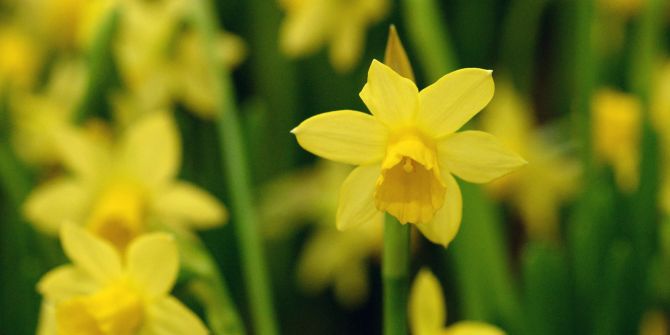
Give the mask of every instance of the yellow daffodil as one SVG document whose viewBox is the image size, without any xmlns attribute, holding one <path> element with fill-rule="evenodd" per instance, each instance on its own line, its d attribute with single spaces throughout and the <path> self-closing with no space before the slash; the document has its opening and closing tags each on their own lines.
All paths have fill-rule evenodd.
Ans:
<svg viewBox="0 0 670 335">
<path fill-rule="evenodd" d="M 409 318 L 411 333 L 414 335 L 503 335 L 506 333 L 496 327 L 482 322 L 466 321 L 458 322 L 448 327 L 444 326 L 447 319 L 447 314 L 445 302 L 444 303 L 442 289 L 438 280 L 429 270 L 424 268 L 417 275 L 412 286 L 409 299 Z"/>
<path fill-rule="evenodd" d="M 207 330 L 198 317 L 179 301 L 169 294 L 176 280 L 179 268 L 179 259 L 176 245 L 171 236 L 165 233 L 147 234 L 133 241 L 122 256 L 107 242 L 72 224 L 66 224 L 61 230 L 61 240 L 65 253 L 73 264 L 61 266 L 47 273 L 38 284 L 38 290 L 44 297 L 39 335 L 73 334 L 158 335 L 208 334 Z"/>
<path fill-rule="evenodd" d="M 490 71 L 472 68 L 459 70 L 446 75 L 430 86 L 419 92 L 415 84 L 375 59 L 369 70 L 367 83 L 359 95 L 373 114 L 344 110 L 320 114 L 305 121 L 292 131 L 303 148 L 326 159 L 359 166 L 347 177 L 342 186 L 336 224 L 342 230 L 367 222 L 381 211 L 386 211 L 403 223 L 414 223 L 429 240 L 445 246 L 454 238 L 460 225 L 462 207 L 460 189 L 452 174 L 472 182 L 487 182 L 515 170 L 526 163 L 522 158 L 505 148 L 492 135 L 478 131 L 455 132 L 483 108 L 493 96 L 494 86 Z"/>
<path fill-rule="evenodd" d="M 285 176 L 272 182 L 262 191 L 261 213 L 266 223 L 264 231 L 266 237 L 276 239 L 287 236 L 289 232 L 297 230 L 298 223 L 311 222 L 315 224 L 300 254 L 298 262 L 298 281 L 301 288 L 307 292 L 317 294 L 332 286 L 338 301 L 345 306 L 354 307 L 366 300 L 369 287 L 367 269 L 369 260 L 379 254 L 381 247 L 383 215 L 379 212 L 370 222 L 362 224 L 358 229 L 340 232 L 335 229 L 334 219 L 337 208 L 337 191 L 342 182 L 351 171 L 348 166 L 326 161 L 320 161 L 315 167 Z"/>
<path fill-rule="evenodd" d="M 531 163 L 521 172 L 516 172 L 495 181 L 487 185 L 494 196 L 509 199 L 519 212 L 531 238 L 554 239 L 559 236 L 559 212 L 561 203 L 573 195 L 577 189 L 581 167 L 576 160 L 568 156 L 556 141 L 549 137 L 546 129 L 534 129 L 535 120 L 529 108 L 517 94 L 510 83 L 503 81 L 502 85 L 497 85 L 497 93 L 490 105 L 487 113 L 482 116 L 482 128 L 500 139 L 510 148 L 527 159 Z"/>
<path fill-rule="evenodd" d="M 279 0 L 281 8 L 287 13 L 280 29 L 280 46 L 287 55 L 294 57 L 300 57 L 314 52 L 324 44 L 329 44 L 329 52 L 330 60 L 335 69 L 342 71 L 347 71 L 353 67 L 362 53 L 367 26 L 379 21 L 386 15 L 389 5 L 389 0 L 368 0 L 354 1 L 328 0 Z"/>
<path fill-rule="evenodd" d="M 135 237 L 149 230 L 158 223 L 175 226 L 190 225 L 195 228 L 207 228 L 222 224 L 226 216 L 226 210 L 212 195 L 189 183 L 176 180 L 181 155 L 178 132 L 172 119 L 165 113 L 157 112 L 146 117 L 129 127 L 117 143 L 110 147 L 93 142 L 79 133 L 65 132 L 58 137 L 57 142 L 66 166 L 73 174 L 50 181 L 34 190 L 24 205 L 25 216 L 43 231 L 55 233 L 65 221 L 82 222 L 91 231 L 109 241 L 121 250 Z"/>
<path fill-rule="evenodd" d="M 185 24 L 191 9 L 192 2 L 183 0 L 151 1 L 127 1 L 123 3 L 118 37 L 113 48 L 119 67 L 119 71 L 130 96 L 123 100 L 133 100 L 139 106 L 139 110 L 150 110 L 169 107 L 175 102 L 183 103 L 191 111 L 202 117 L 210 118 L 214 116 L 215 95 L 214 86 L 215 74 L 211 72 L 204 46 L 202 33 Z M 219 32 L 216 47 L 216 60 L 231 68 L 239 64 L 244 56 L 245 51 L 243 41 L 238 37 L 226 32 Z"/>
<path fill-rule="evenodd" d="M 670 331 L 670 326 L 665 316 L 662 311 L 656 310 L 652 310 L 646 312 L 643 317 L 640 326 L 639 335 L 667 335 Z"/>
<path fill-rule="evenodd" d="M 112 7 L 117 0 L 37 0 L 25 2 L 23 17 L 29 24 L 37 29 L 44 43 L 61 50 L 79 50 L 86 49 L 92 41 L 105 15 Z"/>
<path fill-rule="evenodd" d="M 16 151 L 23 161 L 33 165 L 55 165 L 60 159 L 55 142 L 55 138 L 58 134 L 71 128 L 71 120 L 76 108 L 82 99 L 87 81 L 87 73 L 83 62 L 76 60 L 59 61 L 54 65 L 47 86 L 42 93 L 21 93 L 14 96 L 11 101 L 13 122 L 12 141 Z"/>
<path fill-rule="evenodd" d="M 0 27 L 0 53 L 0 92 L 8 86 L 17 86 L 24 89 L 30 88 L 35 81 L 39 63 L 39 54 L 37 48 L 27 35 L 17 27 L 2 24 Z"/>
<path fill-rule="evenodd" d="M 593 144 L 595 153 L 599 160 L 612 166 L 618 187 L 625 192 L 632 192 L 637 188 L 638 180 L 640 132 L 641 122 L 641 105 L 635 96 L 610 89 L 602 89 L 594 95 L 592 106 L 592 124 Z"/>
</svg>

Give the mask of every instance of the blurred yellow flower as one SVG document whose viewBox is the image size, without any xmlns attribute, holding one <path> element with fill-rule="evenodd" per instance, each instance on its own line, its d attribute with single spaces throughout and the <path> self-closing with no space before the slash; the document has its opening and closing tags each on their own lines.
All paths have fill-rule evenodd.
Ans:
<svg viewBox="0 0 670 335">
<path fill-rule="evenodd" d="M 414 335 L 503 335 L 506 333 L 496 327 L 482 322 L 466 321 L 458 322 L 448 327 L 444 326 L 447 320 L 447 313 L 445 303 L 443 299 L 443 292 L 438 279 L 426 268 L 420 270 L 415 279 L 411 289 L 408 306 L 409 310 L 409 318 L 411 333 Z"/>
<path fill-rule="evenodd" d="M 158 108 L 168 108 L 175 102 L 182 102 L 191 111 L 202 117 L 213 118 L 216 94 L 214 82 L 216 74 L 211 71 L 204 46 L 202 33 L 191 26 L 186 24 L 192 3 L 184 0 L 148 1 L 127 1 L 123 3 L 118 35 L 113 48 L 123 82 L 132 98 L 123 98 L 135 100 L 140 110 L 152 110 Z M 240 38 L 227 32 L 219 32 L 216 48 L 216 60 L 231 68 L 239 64 L 245 55 L 245 46 Z"/>
<path fill-rule="evenodd" d="M 315 167 L 288 175 L 272 182 L 263 189 L 260 209 L 263 218 L 265 236 L 272 239 L 284 238 L 291 231 L 295 231 L 299 223 L 314 222 L 315 226 L 300 254 L 298 262 L 298 281 L 301 288 L 309 293 L 320 293 L 332 284 L 337 300 L 343 305 L 351 307 L 361 304 L 366 300 L 369 287 L 367 269 L 369 259 L 379 254 L 381 249 L 383 214 L 380 212 L 367 223 L 362 224 L 359 228 L 341 232 L 336 230 L 333 220 L 337 209 L 337 196 L 338 188 L 351 170 L 347 165 L 324 161 L 320 161 Z"/>
<path fill-rule="evenodd" d="M 168 113 L 154 112 L 130 126 L 114 146 L 94 142 L 77 132 L 63 132 L 56 139 L 66 166 L 73 175 L 54 179 L 35 189 L 24 203 L 24 212 L 27 218 L 43 231 L 55 233 L 65 221 L 82 222 L 91 231 L 109 241 L 121 250 L 135 237 L 149 230 L 157 224 L 165 224 L 178 227 L 189 225 L 194 228 L 209 228 L 223 223 L 227 215 L 225 208 L 212 195 L 189 183 L 176 180 L 181 157 L 178 130 Z"/>
<path fill-rule="evenodd" d="M 666 335 L 670 333 L 670 327 L 667 320 L 662 311 L 656 310 L 652 310 L 646 312 L 643 317 L 640 326 L 640 335 Z"/>
<path fill-rule="evenodd" d="M 347 71 L 353 67 L 362 53 L 365 40 L 365 31 L 368 26 L 382 19 L 388 11 L 389 0 L 366 0 L 354 1 L 328 0 L 278 0 L 286 15 L 280 29 L 280 47 L 288 56 L 299 57 L 316 52 L 324 44 L 329 44 L 329 52 L 330 62 L 337 71 Z"/>
<path fill-rule="evenodd" d="M 510 148 L 524 157 L 530 162 L 523 172 L 514 172 L 487 185 L 494 196 L 509 199 L 519 212 L 531 238 L 554 239 L 558 237 L 559 213 L 561 203 L 573 195 L 577 190 L 581 169 L 577 160 L 568 156 L 564 150 L 548 136 L 546 129 L 534 129 L 536 122 L 529 107 L 516 93 L 510 82 L 504 81 L 497 86 L 495 97 L 488 108 L 488 112 L 481 116 L 482 129 L 496 136 Z"/>
<path fill-rule="evenodd" d="M 172 334 L 208 334 L 207 329 L 197 316 L 169 293 L 175 282 L 179 268 L 177 247 L 171 236 L 164 233 L 147 234 L 133 241 L 122 256 L 109 244 L 75 225 L 67 224 L 61 230 L 61 241 L 66 254 L 73 264 L 61 266 L 47 273 L 38 283 L 38 291 L 44 296 L 41 320 L 38 335 L 61 334 L 167 335 Z"/>
<path fill-rule="evenodd" d="M 625 192 L 633 192 L 638 186 L 639 151 L 641 119 L 641 105 L 635 96 L 610 89 L 600 89 L 594 96 L 592 103 L 592 124 L 593 144 L 597 158 L 601 161 L 612 166 L 618 187 Z"/>
<path fill-rule="evenodd" d="M 28 25 L 37 29 L 44 43 L 54 48 L 68 50 L 83 50 L 89 47 L 105 15 L 118 0 L 30 0 L 23 3 L 24 7 L 22 15 Z"/>
<path fill-rule="evenodd" d="M 53 165 L 59 163 L 60 159 L 55 142 L 55 138 L 59 133 L 71 128 L 72 117 L 83 96 L 87 81 L 87 72 L 83 61 L 75 60 L 60 60 L 53 65 L 49 81 L 43 92 L 37 93 L 20 92 L 11 98 L 13 128 L 11 134 L 13 145 L 17 153 L 22 160 L 32 165 Z"/>
<path fill-rule="evenodd" d="M 30 38 L 17 27 L 3 24 L 0 27 L 0 55 L 0 93 L 8 87 L 15 86 L 24 89 L 30 88 L 36 80 L 39 63 L 39 53 L 37 47 Z"/>
<path fill-rule="evenodd" d="M 472 68 L 459 70 L 446 75 L 420 92 L 412 81 L 399 75 L 387 66 L 374 59 L 368 74 L 368 81 L 360 93 L 362 99 L 371 111 L 373 115 L 349 110 L 344 110 L 320 114 L 305 121 L 292 131 L 303 148 L 326 159 L 359 166 L 348 176 L 342 186 L 336 222 L 337 227 L 342 230 L 368 222 L 382 210 L 396 217 L 403 224 L 414 223 L 428 239 L 446 247 L 455 236 L 461 223 L 462 200 L 459 187 L 452 173 L 468 181 L 481 183 L 490 181 L 515 170 L 526 163 L 522 158 L 505 148 L 490 134 L 478 131 L 455 132 L 484 107 L 493 96 L 494 86 L 490 71 Z"/>
</svg>

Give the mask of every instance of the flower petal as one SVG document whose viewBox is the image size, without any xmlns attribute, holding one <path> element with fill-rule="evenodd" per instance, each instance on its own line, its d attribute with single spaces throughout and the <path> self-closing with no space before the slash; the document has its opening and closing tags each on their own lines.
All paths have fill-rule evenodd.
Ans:
<svg viewBox="0 0 670 335">
<path fill-rule="evenodd" d="M 438 81 L 422 90 L 419 94 L 420 98 L 420 108 L 418 119 L 422 128 L 432 136 L 439 137 L 455 132 L 482 109 L 486 106 L 493 96 L 494 90 L 494 83 L 491 75 L 492 71 L 474 68 L 465 68 L 450 73 L 442 77 Z"/>
<path fill-rule="evenodd" d="M 90 199 L 90 192 L 79 182 L 73 179 L 67 178 L 61 178 L 49 182 L 36 188 L 27 198 L 23 206 L 23 210 L 24 214 L 37 228 L 46 233 L 57 234 L 62 224 L 66 222 L 79 222 L 83 219 L 87 205 Z"/>
<path fill-rule="evenodd" d="M 41 278 L 37 285 L 37 290 L 44 296 L 46 300 L 57 302 L 61 300 L 76 296 L 85 295 L 97 290 L 99 286 L 92 278 L 82 271 L 71 265 L 62 265 L 50 271 Z"/>
<path fill-rule="evenodd" d="M 138 178 L 153 187 L 174 177 L 178 171 L 181 153 L 179 134 L 173 120 L 166 112 L 155 112 L 130 126 L 124 136 L 120 154 L 125 167 Z"/>
<path fill-rule="evenodd" d="M 189 183 L 183 182 L 175 182 L 154 196 L 154 209 L 158 215 L 166 218 L 166 221 L 172 220 L 176 220 L 187 223 L 191 226 L 198 228 L 209 228 L 217 226 L 224 223 L 228 216 L 226 209 L 214 196 L 195 186 Z"/>
<path fill-rule="evenodd" d="M 205 326 L 199 318 L 179 301 L 173 297 L 169 296 L 157 300 L 148 307 L 147 311 L 146 320 L 143 327 L 139 333 L 142 335 L 181 335 L 185 334 L 194 335 L 205 335 L 209 333 Z"/>
<path fill-rule="evenodd" d="M 353 170 L 342 184 L 336 218 L 336 225 L 338 230 L 346 230 L 374 220 L 376 216 L 380 213 L 374 205 L 374 194 L 376 185 L 376 181 L 380 173 L 380 166 L 376 165 L 370 165 L 366 166 L 360 166 Z"/>
<path fill-rule="evenodd" d="M 359 95 L 374 116 L 391 128 L 396 128 L 405 126 L 413 120 L 419 107 L 419 96 L 417 87 L 411 80 L 404 77 L 397 73 L 387 66 L 377 60 L 373 60 L 368 73 L 368 81 L 362 90 Z"/>
<path fill-rule="evenodd" d="M 432 221 L 424 224 L 417 224 L 417 228 L 421 231 L 426 238 L 433 242 L 441 245 L 446 248 L 450 242 L 454 239 L 460 227 L 462 215 L 462 199 L 459 185 L 453 177 L 446 171 L 441 172 L 445 182 L 446 190 L 444 204 L 436 213 Z"/>
<path fill-rule="evenodd" d="M 482 322 L 472 321 L 460 321 L 445 329 L 443 335 L 505 335 L 506 333 L 498 328 L 494 326 Z"/>
<path fill-rule="evenodd" d="M 165 233 L 152 233 L 140 237 L 133 241 L 128 248 L 126 258 L 129 277 L 130 276 L 141 289 L 151 297 L 155 297 L 163 294 L 167 294 L 174 284 L 179 268 L 179 259 L 176 245 L 172 236 Z"/>
<path fill-rule="evenodd" d="M 450 135 L 442 140 L 438 144 L 438 157 L 441 168 L 445 168 L 454 174 L 467 181 L 478 183 L 485 183 L 509 173 L 528 163 L 515 153 L 504 147 L 498 139 L 487 133 L 479 131 L 465 131 Z"/>
<path fill-rule="evenodd" d="M 64 165 L 73 173 L 81 178 L 89 180 L 98 178 L 101 172 L 105 171 L 105 167 L 109 164 L 111 154 L 109 148 L 102 143 L 98 143 L 88 136 L 82 131 L 64 128 L 54 134 L 54 141 Z"/>
<path fill-rule="evenodd" d="M 380 160 L 384 155 L 387 136 L 387 130 L 369 114 L 347 110 L 342 110 L 316 115 L 302 122 L 299 126 L 292 130 L 301 146 L 308 151 L 314 154 L 327 159 L 348 164 L 358 165 L 371 163 Z"/>
<path fill-rule="evenodd" d="M 442 289 L 438 280 L 428 269 L 424 268 L 419 271 L 412 286 L 409 301 L 409 309 L 410 327 L 413 334 L 438 334 L 440 329 L 443 327 L 446 320 L 446 309 L 443 297 Z"/>
<path fill-rule="evenodd" d="M 72 262 L 83 271 L 97 282 L 103 284 L 119 277 L 122 272 L 121 260 L 117 252 L 112 245 L 88 232 L 82 228 L 70 223 L 63 225 L 60 235 L 62 245 L 65 253 Z"/>
</svg>

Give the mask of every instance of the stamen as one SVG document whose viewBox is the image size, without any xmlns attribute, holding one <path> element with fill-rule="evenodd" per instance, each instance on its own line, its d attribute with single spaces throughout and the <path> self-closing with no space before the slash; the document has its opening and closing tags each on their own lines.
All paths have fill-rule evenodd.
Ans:
<svg viewBox="0 0 670 335">
<path fill-rule="evenodd" d="M 403 168 L 406 173 L 410 173 L 414 171 L 414 167 L 410 158 L 406 157 L 405 156 L 404 161 Z"/>
</svg>

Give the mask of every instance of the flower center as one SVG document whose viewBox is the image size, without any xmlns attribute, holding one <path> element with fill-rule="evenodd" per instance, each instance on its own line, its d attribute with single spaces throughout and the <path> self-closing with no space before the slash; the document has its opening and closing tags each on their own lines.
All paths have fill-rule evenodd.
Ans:
<svg viewBox="0 0 670 335">
<path fill-rule="evenodd" d="M 88 226 L 91 231 L 109 241 L 113 244 L 120 250 L 124 250 L 130 241 L 143 232 L 144 228 L 144 220 L 145 200 L 141 189 L 135 185 L 128 183 L 116 183 L 111 185 L 103 192 L 94 206 L 88 221 Z"/>
<path fill-rule="evenodd" d="M 429 141 L 414 133 L 410 133 L 393 139 L 389 143 L 386 155 L 382 163 L 381 174 L 377 180 L 376 189 L 374 194 L 376 207 L 382 211 L 386 211 L 397 218 L 401 223 L 426 223 L 431 221 L 436 211 L 443 205 L 445 192 L 445 185 L 440 175 L 435 148 Z"/>
<path fill-rule="evenodd" d="M 60 335 L 131 335 L 136 333 L 143 320 L 143 304 L 139 295 L 123 282 L 118 282 L 104 288 L 96 293 L 67 300 L 56 305 L 56 333 Z"/>
</svg>

